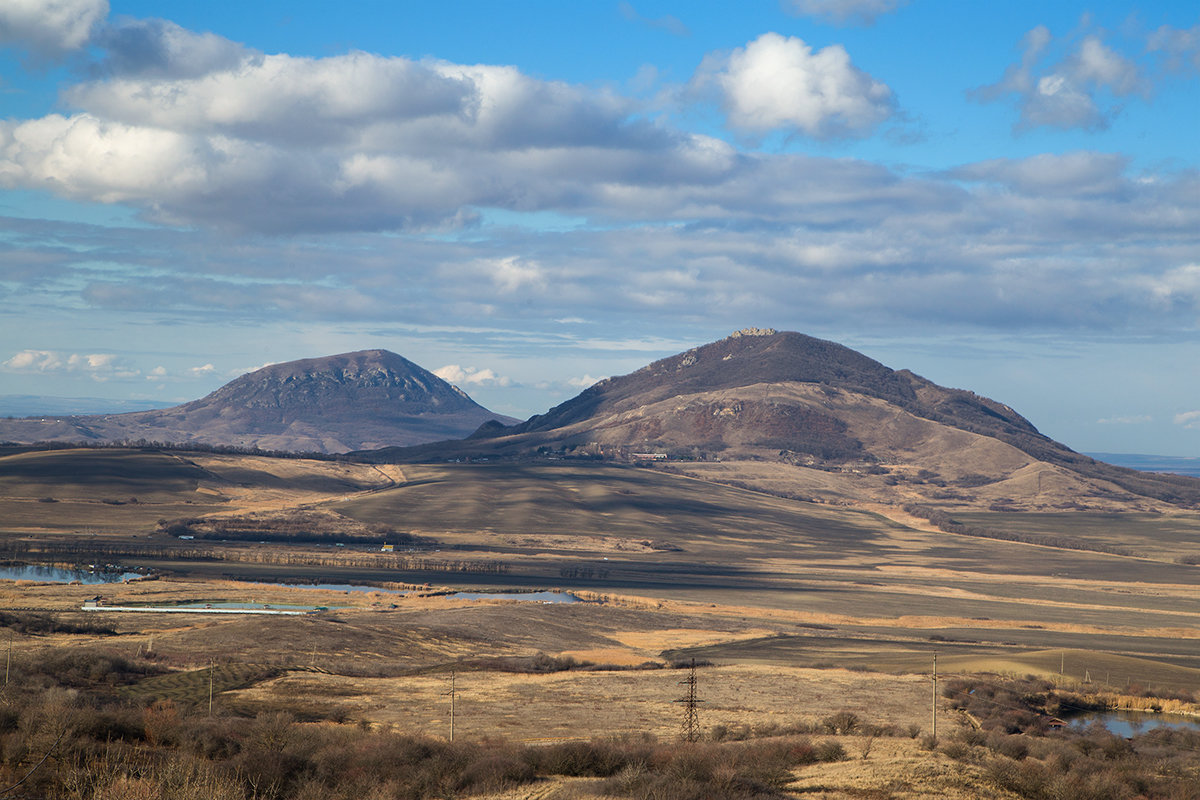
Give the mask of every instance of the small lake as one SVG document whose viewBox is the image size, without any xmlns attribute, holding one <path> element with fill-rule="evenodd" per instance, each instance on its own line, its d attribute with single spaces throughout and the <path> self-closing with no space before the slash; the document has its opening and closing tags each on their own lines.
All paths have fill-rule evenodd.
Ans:
<svg viewBox="0 0 1200 800">
<path fill-rule="evenodd" d="M 1096 722 L 1103 724 L 1106 729 L 1115 735 L 1127 738 L 1161 727 L 1181 728 L 1200 731 L 1200 719 L 1186 716 L 1122 710 L 1087 712 L 1071 716 L 1068 721 L 1071 727 L 1075 729 L 1085 728 Z"/>
<path fill-rule="evenodd" d="M 58 583 L 106 584 L 117 583 L 142 577 L 139 573 L 133 572 L 93 570 L 75 570 L 43 565 L 14 565 L 12 566 L 0 566 L 0 580 L 28 581 Z"/>
</svg>

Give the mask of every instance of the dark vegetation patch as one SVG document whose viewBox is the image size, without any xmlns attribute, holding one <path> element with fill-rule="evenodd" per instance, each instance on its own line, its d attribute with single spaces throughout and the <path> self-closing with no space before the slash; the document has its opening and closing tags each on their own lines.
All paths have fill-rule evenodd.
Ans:
<svg viewBox="0 0 1200 800">
<path fill-rule="evenodd" d="M 404 547 L 430 547 L 436 545 L 436 540 L 414 535 L 383 524 L 366 524 L 332 511 L 300 509 L 277 512 L 215 517 L 195 517 L 172 520 L 159 520 L 157 532 L 173 536 L 187 536 L 199 540 L 314 543 L 326 544 L 349 543 L 372 545 L 392 544 Z"/>
<path fill-rule="evenodd" d="M 785 788 L 796 766 L 847 758 L 842 745 L 798 735 L 741 741 L 661 742 L 647 736 L 572 741 L 532 747 L 498 740 L 456 742 L 371 729 L 369 725 L 304 724 L 289 712 L 263 710 L 252 716 L 231 715 L 220 706 L 211 714 L 206 703 L 149 697 L 121 698 L 109 690 L 156 669 L 153 664 L 122 659 L 104 651 L 78 649 L 27 656 L 14 669 L 0 709 L 0 785 L 20 785 L 20 796 L 101 800 L 156 797 L 225 800 L 313 798 L 344 800 L 378 797 L 419 800 L 498 792 L 551 776 L 591 778 L 583 792 L 660 800 L 743 800 L 787 797 Z M 851 725 L 843 715 L 833 726 Z"/>
<path fill-rule="evenodd" d="M 1200 731 L 1160 728 L 1127 739 L 1113 734 L 1098 724 L 1082 729 L 1061 726 L 1059 715 L 1105 706 L 1099 701 L 1055 689 L 1049 682 L 1035 679 L 1000 681 L 969 678 L 950 680 L 942 691 L 953 707 L 968 714 L 976 724 L 961 728 L 944 741 L 926 744 L 957 760 L 982 766 L 996 786 L 1032 800 L 1050 800 L 1054 798 L 1096 798 L 1100 800 L 1132 800 L 1136 798 L 1195 799 L 1200 771 Z"/>
<path fill-rule="evenodd" d="M 0 627 L 8 628 L 16 633 L 24 635 L 40 635 L 57 633 L 102 635 L 103 636 L 116 635 L 117 631 L 114 627 L 89 619 L 84 622 L 65 621 L 59 616 L 45 613 L 0 611 Z"/>
<path fill-rule="evenodd" d="M 656 661 L 647 661 L 637 665 L 598 664 L 590 661 L 578 660 L 571 656 L 551 656 L 540 652 L 532 656 L 500 656 L 484 658 L 466 659 L 455 663 L 455 669 L 463 669 L 525 674 L 542 674 L 569 671 L 616 671 L 661 669 L 665 665 Z"/>
</svg>

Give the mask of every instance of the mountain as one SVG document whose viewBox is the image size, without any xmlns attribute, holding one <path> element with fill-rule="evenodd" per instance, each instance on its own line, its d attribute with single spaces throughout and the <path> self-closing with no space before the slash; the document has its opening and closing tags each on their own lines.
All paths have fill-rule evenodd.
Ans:
<svg viewBox="0 0 1200 800">
<path fill-rule="evenodd" d="M 21 442 L 42 441 L 152 441 L 250 447 L 272 450 L 336 453 L 367 448 L 410 445 L 466 436 L 487 421 L 515 422 L 478 405 L 459 389 L 412 362 L 386 350 L 369 350 L 276 364 L 245 374 L 201 399 L 170 408 L 124 414 L 50 417 L 0 421 L 0 440 Z"/>
<path fill-rule="evenodd" d="M 747 328 L 721 340 L 655 362 L 631 374 L 604 380 L 551 410 L 512 427 L 490 423 L 464 442 L 382 451 L 366 457 L 380 460 L 575 457 L 662 463 L 678 471 L 806 499 L 837 503 L 926 504 L 1011 510 L 1047 510 L 1073 508 L 1159 510 L 1167 506 L 1200 504 L 1200 480 L 1142 473 L 1110 465 L 1077 453 L 1044 435 L 1011 407 L 968 391 L 941 387 L 907 370 L 895 370 L 839 344 L 792 332 Z"/>
</svg>

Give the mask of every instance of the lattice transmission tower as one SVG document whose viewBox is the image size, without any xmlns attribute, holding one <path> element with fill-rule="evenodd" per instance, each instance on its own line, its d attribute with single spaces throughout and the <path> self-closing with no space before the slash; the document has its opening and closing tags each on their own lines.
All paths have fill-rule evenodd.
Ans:
<svg viewBox="0 0 1200 800">
<path fill-rule="evenodd" d="M 698 705 L 701 701 L 697 697 L 697 686 L 696 665 L 694 657 L 690 664 L 688 677 L 679 684 L 686 686 L 685 696 L 675 701 L 684 705 L 684 715 L 681 728 L 681 738 L 685 741 L 691 743 L 697 742 L 700 737 L 700 730 L 698 714 Z"/>
</svg>

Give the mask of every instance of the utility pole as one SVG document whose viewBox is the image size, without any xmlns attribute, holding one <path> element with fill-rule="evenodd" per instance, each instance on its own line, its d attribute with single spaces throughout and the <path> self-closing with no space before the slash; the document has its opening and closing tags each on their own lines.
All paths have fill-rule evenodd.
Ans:
<svg viewBox="0 0 1200 800">
<path fill-rule="evenodd" d="M 700 701 L 697 698 L 697 684 L 695 659 L 693 658 L 690 665 L 688 677 L 679 683 L 687 687 L 685 696 L 675 701 L 684 704 L 684 716 L 681 734 L 684 741 L 691 743 L 698 742 L 700 734 L 697 706 Z"/>
<path fill-rule="evenodd" d="M 932 737 L 936 742 L 937 734 L 937 718 L 936 714 L 937 696 L 937 655 L 935 651 L 933 655 L 932 690 L 931 719 Z"/>
<path fill-rule="evenodd" d="M 214 691 L 214 678 L 215 664 L 214 660 L 210 658 L 210 681 L 208 707 L 208 717 L 212 716 L 213 697 Z"/>
<path fill-rule="evenodd" d="M 449 737 L 450 742 L 454 742 L 455 730 L 455 715 L 456 693 L 456 671 L 452 670 L 450 676 L 450 687 L 449 691 L 443 694 L 449 696 L 450 700 Z"/>
<path fill-rule="evenodd" d="M 13 632 L 10 628 L 10 633 L 7 652 L 6 661 L 5 678 L 4 685 L 7 686 L 9 682 L 10 669 L 11 665 L 12 646 L 13 640 Z"/>
</svg>

